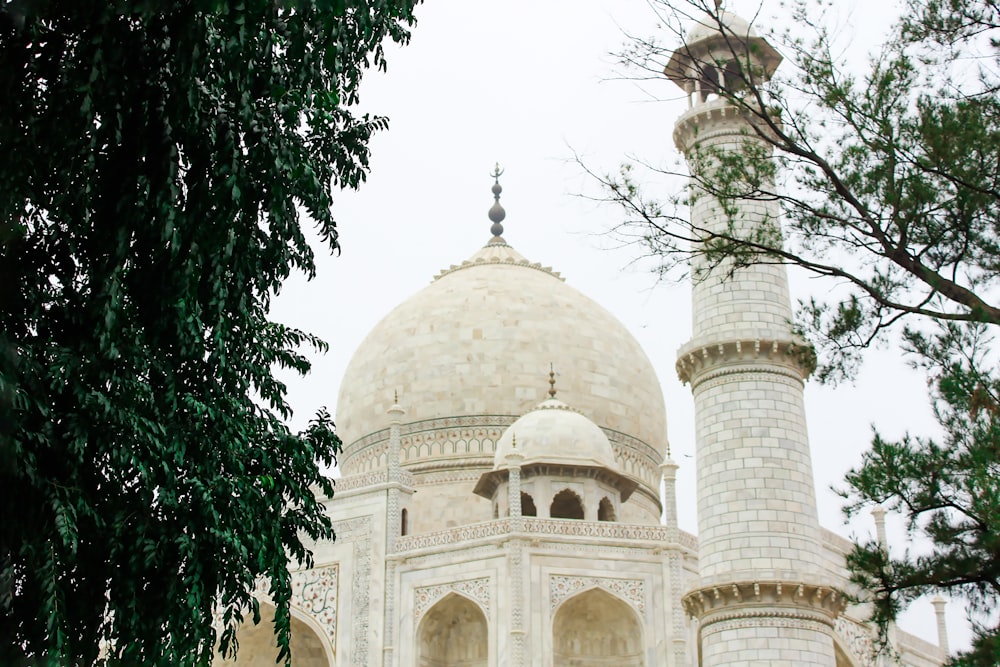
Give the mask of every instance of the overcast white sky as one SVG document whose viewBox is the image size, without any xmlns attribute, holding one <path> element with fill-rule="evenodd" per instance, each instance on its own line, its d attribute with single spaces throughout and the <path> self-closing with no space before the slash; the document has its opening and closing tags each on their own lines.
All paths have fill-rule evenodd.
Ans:
<svg viewBox="0 0 1000 667">
<path fill-rule="evenodd" d="M 441 269 L 467 258 L 489 239 L 490 171 L 497 160 L 504 169 L 505 239 L 530 260 L 553 266 L 574 286 L 613 312 L 640 341 L 658 372 L 667 405 L 669 439 L 679 470 L 678 499 L 681 527 L 696 534 L 693 401 L 674 373 L 675 352 L 690 336 L 690 290 L 688 284 L 659 284 L 647 270 L 630 264 L 639 250 L 617 247 L 604 233 L 620 219 L 617 210 L 574 196 L 596 188 L 571 157 L 577 152 L 596 171 L 614 171 L 627 154 L 670 165 L 679 159 L 671 138 L 674 120 L 685 108 L 677 89 L 666 80 L 642 84 L 614 79 L 618 70 L 611 54 L 621 49 L 625 32 L 647 36 L 659 32 L 646 0 L 429 0 L 418 8 L 412 43 L 402 50 L 390 49 L 388 73 L 368 76 L 362 94 L 364 108 L 390 117 L 390 128 L 372 142 L 371 178 L 359 193 L 343 193 L 336 202 L 343 252 L 339 258 L 321 258 L 319 278 L 309 283 L 295 276 L 274 305 L 275 318 L 321 335 L 332 347 L 305 381 L 290 381 L 289 396 L 298 428 L 323 404 L 334 412 L 340 378 L 353 351 L 379 319 L 426 284 Z M 923 377 L 907 368 L 898 351 L 873 352 L 856 385 L 833 388 L 807 385 L 806 400 L 821 523 L 847 536 L 871 532 L 868 518 L 843 526 L 841 499 L 831 491 L 869 445 L 872 423 L 892 438 L 909 429 L 924 431 L 930 422 Z M 896 4 L 837 0 L 841 28 L 852 41 L 848 53 L 861 64 L 896 10 Z M 763 23 L 782 11 L 778 1 L 729 1 L 728 8 Z M 901 626 L 935 641 L 930 604 L 919 605 Z M 823 295 L 829 285 L 793 275 L 792 288 L 797 295 Z M 951 610 L 952 646 L 962 643 L 961 614 Z"/>
</svg>

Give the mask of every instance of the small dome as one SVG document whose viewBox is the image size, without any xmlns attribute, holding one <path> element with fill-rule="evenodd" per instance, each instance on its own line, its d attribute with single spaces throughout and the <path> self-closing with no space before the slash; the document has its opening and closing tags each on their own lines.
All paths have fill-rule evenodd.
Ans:
<svg viewBox="0 0 1000 667">
<path fill-rule="evenodd" d="M 497 444 L 494 461 L 495 469 L 506 468 L 505 458 L 516 442 L 516 449 L 524 458 L 522 466 L 534 463 L 550 463 L 583 466 L 595 466 L 618 470 L 611 444 L 602 430 L 588 418 L 561 401 L 551 398 L 516 420 L 504 433 Z"/>
<path fill-rule="evenodd" d="M 757 38 L 758 34 L 746 20 L 736 14 L 726 11 L 720 11 L 717 17 L 706 13 L 688 32 L 685 43 L 690 47 L 703 40 L 722 35 L 739 38 Z M 724 27 L 720 32 L 720 23 Z"/>
</svg>

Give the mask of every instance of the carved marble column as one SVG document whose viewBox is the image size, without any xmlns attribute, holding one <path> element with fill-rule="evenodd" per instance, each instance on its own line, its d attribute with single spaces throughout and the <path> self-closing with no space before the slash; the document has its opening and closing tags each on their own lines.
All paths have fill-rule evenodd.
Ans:
<svg viewBox="0 0 1000 667">
<path fill-rule="evenodd" d="M 525 663 L 525 625 L 523 555 L 524 549 L 523 540 L 517 536 L 523 529 L 523 520 L 521 508 L 521 485 L 520 481 L 521 463 L 525 458 L 516 448 L 516 438 L 512 450 L 506 455 L 505 460 L 508 472 L 508 502 L 511 531 L 514 537 L 508 542 L 508 564 L 510 576 L 510 597 L 511 601 L 509 663 L 512 667 L 523 667 Z"/>
</svg>

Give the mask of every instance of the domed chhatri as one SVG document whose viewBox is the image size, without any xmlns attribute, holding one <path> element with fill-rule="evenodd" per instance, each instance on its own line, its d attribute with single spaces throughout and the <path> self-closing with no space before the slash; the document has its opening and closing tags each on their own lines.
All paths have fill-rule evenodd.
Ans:
<svg viewBox="0 0 1000 667">
<path fill-rule="evenodd" d="M 524 458 L 523 465 L 542 463 L 604 467 L 614 470 L 618 469 L 611 443 L 603 431 L 584 415 L 560 400 L 549 398 L 516 420 L 506 431 L 497 443 L 494 458 L 494 467 L 499 468 L 505 467 L 505 457 L 513 447 L 513 438 L 517 438 L 517 449 Z"/>
</svg>

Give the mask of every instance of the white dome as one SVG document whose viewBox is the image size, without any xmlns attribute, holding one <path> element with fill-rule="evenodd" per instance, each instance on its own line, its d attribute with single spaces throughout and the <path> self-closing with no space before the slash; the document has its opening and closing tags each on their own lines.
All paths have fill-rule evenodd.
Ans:
<svg viewBox="0 0 1000 667">
<path fill-rule="evenodd" d="M 441 273 L 432 283 L 394 309 L 371 331 L 350 360 L 341 385 L 335 418 L 346 448 L 341 460 L 345 473 L 351 473 L 351 443 L 388 426 L 387 412 L 397 392 L 408 423 L 432 419 L 477 416 L 521 416 L 545 398 L 550 363 L 557 372 L 560 395 L 591 417 L 598 426 L 619 431 L 662 451 L 666 437 L 666 420 L 662 392 L 652 365 L 632 335 L 605 309 L 567 284 L 552 270 L 529 262 L 497 237 L 468 260 Z"/>
<path fill-rule="evenodd" d="M 493 466 L 498 470 L 507 466 L 505 458 L 514 447 L 524 457 L 522 466 L 534 463 L 547 463 L 605 467 L 617 471 L 613 449 L 607 437 L 599 427 L 582 414 L 557 399 L 551 398 L 516 420 L 505 432 L 497 444 Z"/>
<path fill-rule="evenodd" d="M 749 23 L 739 15 L 726 11 L 721 11 L 717 17 L 707 14 L 697 21 L 687 34 L 685 41 L 686 45 L 690 47 L 702 40 L 723 35 L 742 39 L 747 38 L 758 38 L 757 34 Z M 725 28 L 720 32 L 720 23 Z"/>
</svg>

